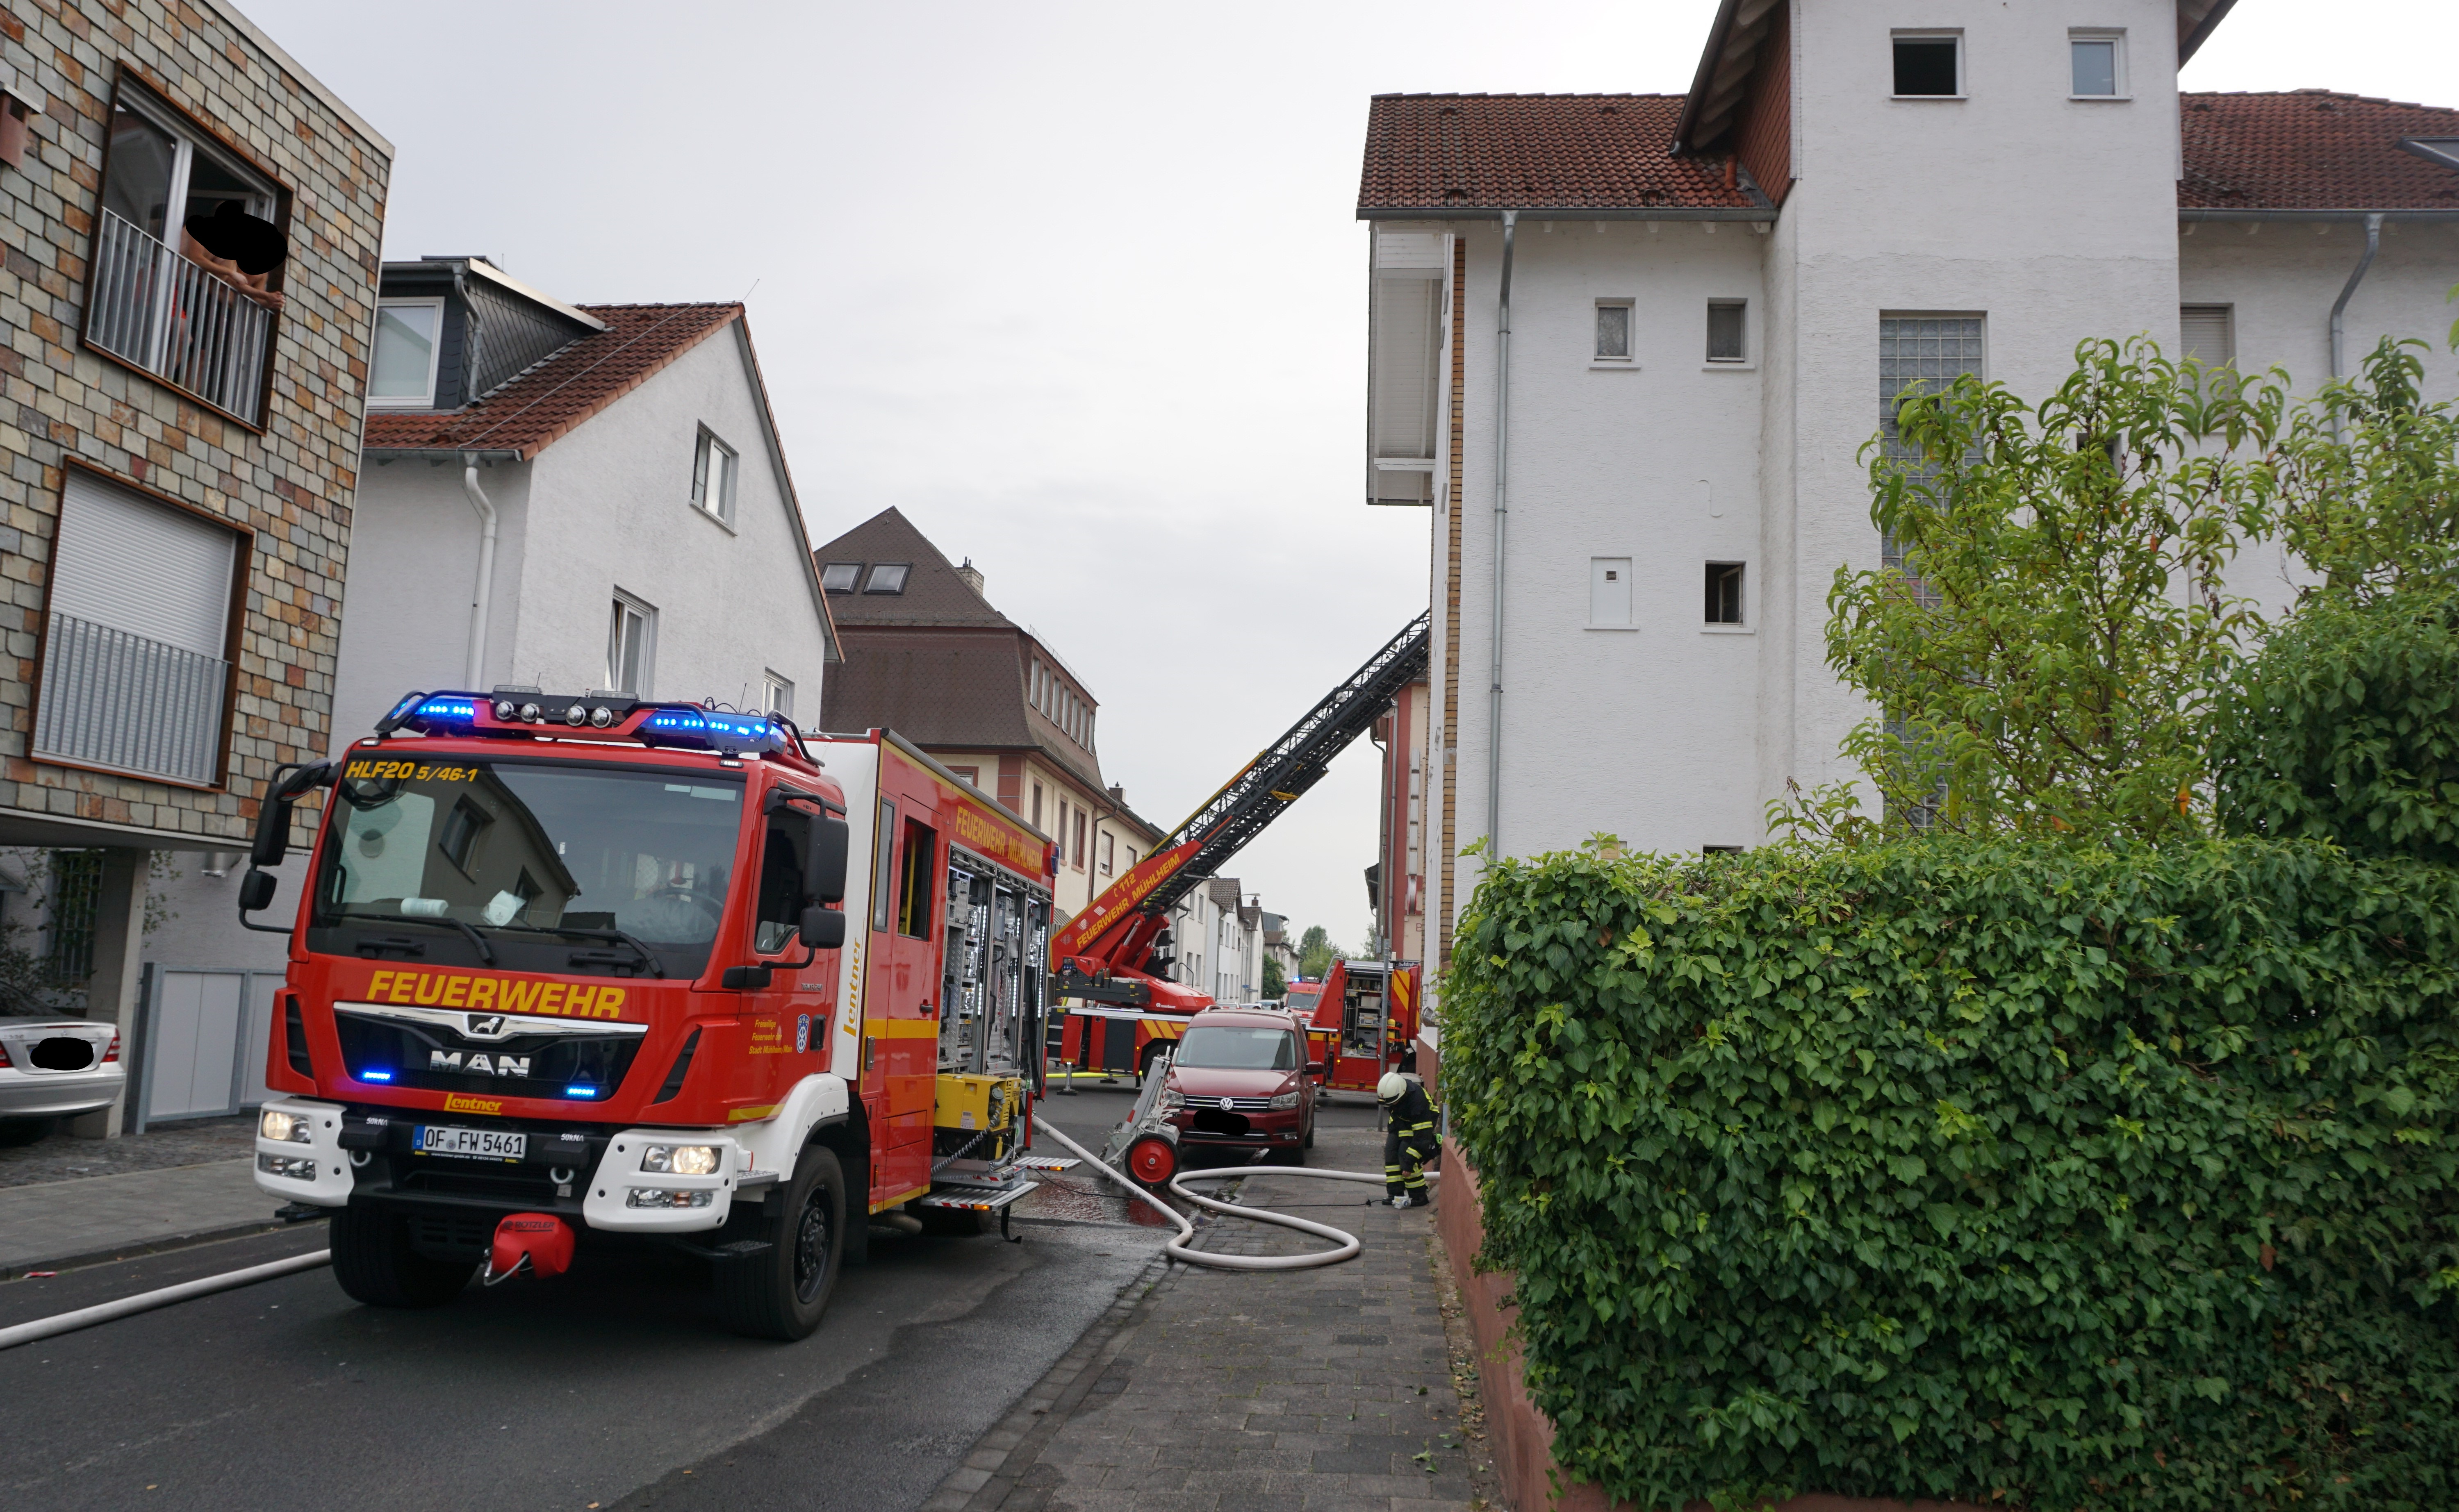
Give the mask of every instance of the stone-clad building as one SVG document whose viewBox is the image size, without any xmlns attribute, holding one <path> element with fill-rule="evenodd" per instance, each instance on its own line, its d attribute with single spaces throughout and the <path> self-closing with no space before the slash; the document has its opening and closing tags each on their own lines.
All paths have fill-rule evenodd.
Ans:
<svg viewBox="0 0 2459 1512">
<path fill-rule="evenodd" d="M 0 497 L 7 660 L 0 662 L 0 845 L 100 851 L 100 885 L 90 926 L 90 1011 L 131 1026 L 148 851 L 243 850 L 267 779 L 280 763 L 315 759 L 326 750 L 391 145 L 224 0 L 39 0 L 0 13 L 0 209 L 8 220 L 0 287 Z M 247 216 L 278 227 L 287 256 L 268 270 Z"/>
</svg>

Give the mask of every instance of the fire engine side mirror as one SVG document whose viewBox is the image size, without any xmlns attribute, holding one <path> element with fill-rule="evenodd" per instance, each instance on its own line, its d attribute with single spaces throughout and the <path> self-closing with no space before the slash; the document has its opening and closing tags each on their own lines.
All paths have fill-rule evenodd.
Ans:
<svg viewBox="0 0 2459 1512">
<path fill-rule="evenodd" d="M 851 828 L 845 819 L 822 813 L 810 815 L 804 890 L 805 898 L 826 903 L 841 902 L 846 892 Z M 842 926 L 841 915 L 837 927 L 841 943 Z M 811 937 L 807 929 L 805 938 L 808 944 Z M 803 917 L 808 921 L 810 915 L 808 910 Z"/>
<path fill-rule="evenodd" d="M 239 894 L 239 907 L 242 913 L 254 913 L 270 906 L 276 893 L 278 879 L 267 872 L 251 869 L 242 877 Z"/>
<path fill-rule="evenodd" d="M 279 767 L 262 807 L 249 858 L 256 869 L 279 866 L 286 856 L 289 828 L 297 796 L 308 790 L 331 783 L 333 764 L 321 762 Z"/>
<path fill-rule="evenodd" d="M 846 915 L 842 913 L 812 904 L 807 906 L 800 914 L 799 931 L 801 940 L 808 951 L 834 950 L 843 947 L 846 935 Z"/>
</svg>

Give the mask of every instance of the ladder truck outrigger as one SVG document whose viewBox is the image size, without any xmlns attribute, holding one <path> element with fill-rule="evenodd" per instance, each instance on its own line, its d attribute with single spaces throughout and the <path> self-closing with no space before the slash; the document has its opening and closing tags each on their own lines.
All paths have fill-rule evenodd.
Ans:
<svg viewBox="0 0 2459 1512">
<path fill-rule="evenodd" d="M 1213 1004 L 1209 996 L 1166 977 L 1174 959 L 1169 912 L 1321 778 L 1334 759 L 1375 724 L 1408 684 L 1426 675 L 1431 613 L 1419 615 L 1180 825 L 1157 848 L 1066 925 L 1051 943 L 1056 997 L 1077 1000 L 1055 1028 L 1053 1057 L 1068 1067 L 1142 1075 L 1195 1013 Z M 1339 1090 L 1371 1090 L 1383 1072 L 1414 1061 L 1420 983 L 1417 962 L 1360 960 L 1337 962 L 1310 1019 L 1310 1058 L 1325 1065 L 1325 1085 Z"/>
<path fill-rule="evenodd" d="M 368 1304 L 418 1308 L 450 1301 L 483 1265 L 487 1282 L 553 1274 L 591 1251 L 659 1246 L 706 1261 L 721 1315 L 739 1333 L 792 1340 L 815 1329 L 843 1265 L 862 1263 L 873 1229 L 974 1228 L 1034 1187 L 1033 1172 L 1073 1165 L 1029 1154 L 1029 1099 L 1040 1085 L 1055 844 L 892 730 L 806 738 L 787 718 L 684 704 L 502 691 L 412 694 L 337 759 L 283 768 L 265 801 L 241 898 L 242 922 L 290 936 L 287 977 L 271 1028 L 254 1176 L 296 1214 L 330 1213 L 332 1268 L 345 1292 Z M 319 788 L 327 794 L 293 917 L 283 927 L 248 920 L 272 902 L 297 804 Z"/>
</svg>

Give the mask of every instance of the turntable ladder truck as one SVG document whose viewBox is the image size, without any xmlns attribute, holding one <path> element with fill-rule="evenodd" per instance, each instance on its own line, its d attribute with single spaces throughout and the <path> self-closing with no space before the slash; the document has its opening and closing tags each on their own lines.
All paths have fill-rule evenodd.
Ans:
<svg viewBox="0 0 2459 1512">
<path fill-rule="evenodd" d="M 1333 761 L 1392 706 L 1402 689 L 1426 674 L 1431 614 L 1420 614 L 1170 832 L 1155 851 L 1121 877 L 1061 930 L 1052 943 L 1056 997 L 1077 1000 L 1055 1028 L 1053 1057 L 1068 1066 L 1140 1074 L 1193 1014 L 1213 1004 L 1208 995 L 1166 978 L 1174 959 L 1169 912 L 1321 778 Z M 1344 1087 L 1360 1076 L 1370 1088 L 1387 1061 L 1396 1065 L 1416 1035 L 1416 963 L 1346 963 L 1352 990 L 1321 999 L 1310 1035 L 1334 1086 Z M 1406 974 L 1402 990 L 1385 991 L 1384 979 Z M 1405 1003 L 1407 1021 L 1393 1009 Z"/>
</svg>

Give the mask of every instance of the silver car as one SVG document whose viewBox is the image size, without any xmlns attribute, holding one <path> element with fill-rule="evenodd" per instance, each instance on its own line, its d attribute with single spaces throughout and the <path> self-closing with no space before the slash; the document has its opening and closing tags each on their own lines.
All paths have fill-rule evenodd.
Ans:
<svg viewBox="0 0 2459 1512">
<path fill-rule="evenodd" d="M 0 1145 L 21 1145 L 42 1139 L 60 1119 L 109 1108 L 121 1096 L 126 1082 L 116 1027 L 112 1023 L 72 1018 L 0 1017 Z"/>
</svg>

